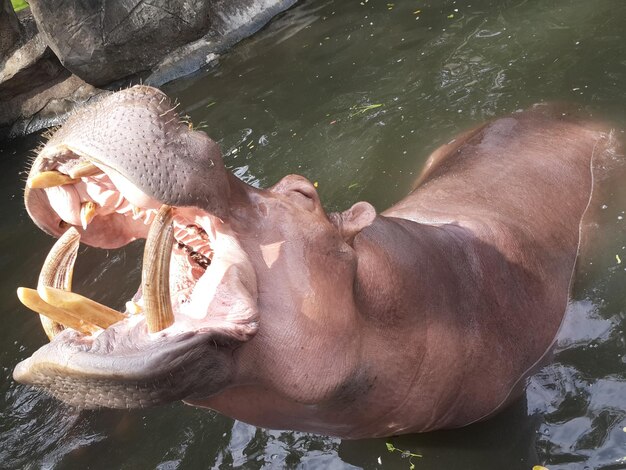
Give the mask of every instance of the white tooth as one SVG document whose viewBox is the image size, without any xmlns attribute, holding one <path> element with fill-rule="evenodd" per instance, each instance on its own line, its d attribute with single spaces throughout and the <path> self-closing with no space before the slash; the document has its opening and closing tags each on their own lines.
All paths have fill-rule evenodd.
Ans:
<svg viewBox="0 0 626 470">
<path fill-rule="evenodd" d="M 92 221 L 96 214 L 97 205 L 93 201 L 88 201 L 81 204 L 80 215 L 81 224 L 84 230 L 86 230 L 89 223 Z"/>
<path fill-rule="evenodd" d="M 143 310 L 141 306 L 135 302 L 131 300 L 126 302 L 126 309 L 128 313 L 132 315 L 136 315 L 142 312 L 142 310 Z"/>
<path fill-rule="evenodd" d="M 98 175 L 103 173 L 103 171 L 92 163 L 88 161 L 84 161 L 79 163 L 70 169 L 69 169 L 68 173 L 71 178 L 78 178 Z"/>
<path fill-rule="evenodd" d="M 143 212 L 144 216 L 143 223 L 146 225 L 151 225 L 157 214 L 157 211 L 150 209 L 147 210 Z"/>
</svg>

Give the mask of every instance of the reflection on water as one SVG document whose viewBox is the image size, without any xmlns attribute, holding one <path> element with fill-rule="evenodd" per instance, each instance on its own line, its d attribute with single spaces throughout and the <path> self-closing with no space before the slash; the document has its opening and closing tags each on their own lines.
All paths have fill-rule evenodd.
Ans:
<svg viewBox="0 0 626 470">
<path fill-rule="evenodd" d="M 425 2 L 305 1 L 220 59 L 218 67 L 166 87 L 195 122 L 220 143 L 228 166 L 240 177 L 256 185 L 269 185 L 288 173 L 299 173 L 318 183 L 320 194 L 328 210 L 343 208 L 363 198 L 383 209 L 406 193 L 429 152 L 466 127 L 542 100 L 568 101 L 611 120 L 621 129 L 626 128 L 626 3 L 610 0 Z M 177 404 L 152 410 L 79 412 L 11 381 L 11 369 L 46 340 L 36 317 L 18 305 L 14 288 L 35 285 L 38 271 L 52 242 L 27 219 L 21 200 L 26 156 L 38 144 L 38 136 L 5 145 L 0 153 L 1 253 L 3 327 L 0 332 L 0 466 L 8 468 L 387 468 L 407 469 L 410 462 L 399 453 L 388 453 L 384 439 L 351 442 L 300 433 L 262 430 L 212 413 Z M 604 194 L 593 242 L 581 259 L 571 311 L 562 330 L 554 362 L 531 378 L 525 397 L 496 418 L 464 429 L 391 439 L 395 447 L 424 455 L 413 461 L 417 468 L 486 468 L 529 469 L 538 462 L 553 469 L 626 468 L 626 238 L 624 230 L 625 194 Z M 75 280 L 77 291 L 119 308 L 139 283 L 141 242 L 119 251 L 80 249 Z"/>
</svg>

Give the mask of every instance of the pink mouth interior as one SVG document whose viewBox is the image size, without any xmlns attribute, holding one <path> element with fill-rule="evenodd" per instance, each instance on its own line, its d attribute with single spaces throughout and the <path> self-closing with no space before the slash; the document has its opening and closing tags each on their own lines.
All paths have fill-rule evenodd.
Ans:
<svg viewBox="0 0 626 470">
<path fill-rule="evenodd" d="M 81 227 L 80 210 L 82 204 L 89 201 L 95 202 L 97 206 L 95 218 L 118 214 L 124 217 L 115 217 L 115 228 L 111 223 L 108 241 L 115 239 L 116 246 L 122 246 L 138 238 L 145 238 L 161 204 L 147 196 L 134 187 L 128 192 L 135 202 L 140 202 L 141 206 L 131 203 L 124 193 L 114 184 L 109 174 L 104 173 L 94 176 L 82 177 L 80 182 L 45 189 L 51 206 L 65 224 Z M 198 209 L 186 208 L 175 211 L 173 222 L 175 242 L 170 263 L 170 293 L 175 317 L 193 309 L 191 305 L 193 289 L 209 267 L 214 254 L 211 241 L 215 239 L 215 231 L 211 216 Z M 88 225 L 83 234 L 90 235 Z M 57 169 L 64 172 L 64 165 L 60 165 Z M 98 234 L 99 238 L 108 236 L 106 234 Z M 142 299 L 135 299 L 140 305 Z M 129 187 L 127 182 L 121 186 Z M 194 312 L 193 316 L 198 316 L 198 312 Z"/>
</svg>

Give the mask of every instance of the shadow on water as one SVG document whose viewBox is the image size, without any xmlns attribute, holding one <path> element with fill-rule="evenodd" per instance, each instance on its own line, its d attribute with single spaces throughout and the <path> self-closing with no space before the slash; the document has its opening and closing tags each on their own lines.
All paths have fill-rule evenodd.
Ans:
<svg viewBox="0 0 626 470">
<path fill-rule="evenodd" d="M 626 3 L 614 0 L 544 2 L 540 0 L 493 0 L 426 2 L 304 1 L 222 57 L 216 67 L 166 87 L 192 119 L 221 144 L 227 165 L 240 177 L 253 184 L 269 185 L 288 173 L 299 173 L 318 183 L 320 194 L 328 210 L 344 208 L 364 198 L 381 210 L 405 195 L 430 152 L 465 128 L 543 100 L 566 101 L 613 121 L 619 130 L 626 127 Z M 0 226 L 3 327 L 0 332 L 0 468 L 162 468 L 396 468 L 481 469 L 487 468 L 528 469 L 538 463 L 554 469 L 626 469 L 626 238 L 624 228 L 626 197 L 617 182 L 601 202 L 590 249 L 581 256 L 571 309 L 559 336 L 554 361 L 530 378 L 525 397 L 491 420 L 458 430 L 363 441 L 347 441 L 301 433 L 262 430 L 207 411 L 176 404 L 152 410 L 79 412 L 11 381 L 12 367 L 46 341 L 37 319 L 17 303 L 16 286 L 34 286 L 41 264 L 53 242 L 29 221 L 21 201 L 26 159 L 40 140 L 36 135 L 3 146 L 0 152 Z M 74 277 L 76 291 L 119 308 L 139 284 L 142 243 L 111 251 L 81 248 Z M 396 448 L 424 456 L 411 459 L 385 446 L 388 441 Z"/>
</svg>

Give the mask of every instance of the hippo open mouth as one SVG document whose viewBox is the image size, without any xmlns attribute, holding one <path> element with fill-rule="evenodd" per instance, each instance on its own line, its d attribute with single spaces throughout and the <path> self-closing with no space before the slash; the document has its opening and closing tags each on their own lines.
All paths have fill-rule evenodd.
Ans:
<svg viewBox="0 0 626 470">
<path fill-rule="evenodd" d="M 45 261 L 36 290 L 20 288 L 17 293 L 25 305 L 41 314 L 43 326 L 52 342 L 16 367 L 15 378 L 21 382 L 37 384 L 67 402 L 86 407 L 106 405 L 112 407 L 148 406 L 189 396 L 191 386 L 208 380 L 217 387 L 227 378 L 228 350 L 255 335 L 258 327 L 256 275 L 253 267 L 227 220 L 230 187 L 217 145 L 203 134 L 191 131 L 177 116 L 169 99 L 157 89 L 141 86 L 112 95 L 71 117 L 42 149 L 29 174 L 25 199 L 30 216 L 44 231 L 60 237 Z M 122 313 L 71 292 L 72 271 L 80 242 L 103 248 L 118 248 L 138 238 L 146 238 L 141 288 Z M 210 363 L 195 360 L 210 349 L 215 359 Z M 186 380 L 176 379 L 184 372 Z"/>
</svg>

